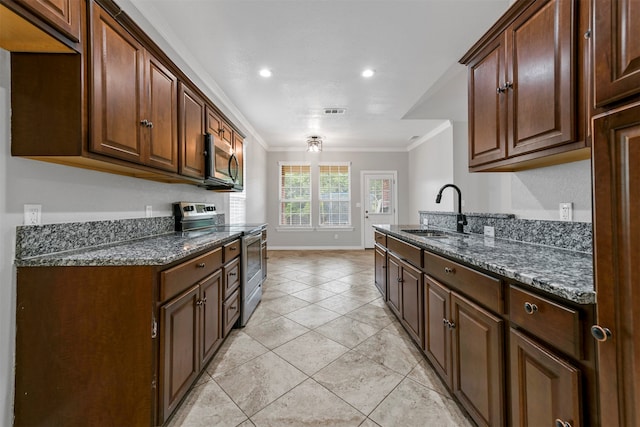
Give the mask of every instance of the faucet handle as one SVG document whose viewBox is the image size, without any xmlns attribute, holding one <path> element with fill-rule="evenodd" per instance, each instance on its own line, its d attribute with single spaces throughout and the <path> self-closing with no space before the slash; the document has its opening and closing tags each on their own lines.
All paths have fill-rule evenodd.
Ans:
<svg viewBox="0 0 640 427">
<path fill-rule="evenodd" d="M 458 214 L 457 219 L 457 223 L 460 224 L 464 225 L 468 225 L 468 224 L 467 220 L 466 215 L 462 214 Z"/>
</svg>

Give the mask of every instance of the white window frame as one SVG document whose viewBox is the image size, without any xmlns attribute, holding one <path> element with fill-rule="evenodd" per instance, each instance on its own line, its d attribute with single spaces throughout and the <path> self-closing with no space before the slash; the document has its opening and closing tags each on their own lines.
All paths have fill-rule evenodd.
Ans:
<svg viewBox="0 0 640 427">
<path fill-rule="evenodd" d="M 318 173 L 317 198 L 318 220 L 318 227 L 324 229 L 352 229 L 352 208 L 351 204 L 352 198 L 351 171 L 351 162 L 318 162 Z M 321 182 L 321 167 L 341 166 L 340 167 L 346 166 L 348 170 L 348 200 L 340 200 L 322 199 L 320 190 Z M 347 202 L 348 210 L 348 224 L 325 224 L 321 223 L 322 219 L 321 212 L 321 207 L 323 202 L 330 202 L 332 201 Z"/>
<path fill-rule="evenodd" d="M 312 167 L 310 162 L 290 161 L 280 161 L 278 164 L 278 196 L 279 200 L 278 205 L 279 206 L 278 211 L 279 212 L 278 219 L 278 228 L 290 230 L 295 229 L 301 229 L 306 230 L 313 229 L 313 193 L 312 191 L 313 185 L 312 181 L 313 177 Z M 283 215 L 282 209 L 283 203 L 290 202 L 299 202 L 299 200 L 289 200 L 281 198 L 283 194 L 282 173 L 283 166 L 304 166 L 309 168 L 309 198 L 308 200 L 310 208 L 309 217 L 309 225 L 291 225 L 282 223 Z"/>
</svg>

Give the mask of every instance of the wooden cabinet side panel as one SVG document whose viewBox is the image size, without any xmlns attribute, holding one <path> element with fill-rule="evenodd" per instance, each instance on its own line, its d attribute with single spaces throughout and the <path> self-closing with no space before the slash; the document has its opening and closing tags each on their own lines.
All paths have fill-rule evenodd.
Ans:
<svg viewBox="0 0 640 427">
<path fill-rule="evenodd" d="M 91 116 L 92 126 L 91 151 L 142 164 L 145 156 L 142 131 L 147 129 L 141 125 L 143 104 L 144 60 L 144 48 L 98 5 L 93 4 L 92 71 L 92 104 L 93 108 Z"/>
<path fill-rule="evenodd" d="M 451 299 L 451 319 L 455 326 L 452 339 L 453 362 L 453 391 L 478 425 L 499 426 L 505 425 L 504 412 L 504 369 L 503 346 L 503 320 L 462 297 L 452 292 Z"/>
<path fill-rule="evenodd" d="M 108 425 L 149 425 L 154 422 L 155 396 L 152 386 L 154 375 L 155 346 L 151 337 L 154 292 L 153 279 L 155 272 L 148 267 L 39 267 L 18 269 L 16 328 L 16 378 L 15 425 L 62 425 L 67 426 Z"/>
<path fill-rule="evenodd" d="M 203 100 L 182 83 L 179 83 L 179 98 L 180 102 L 179 115 L 179 143 L 181 155 L 180 162 L 179 173 L 186 176 L 203 179 L 205 171 L 204 144 L 205 122 L 205 104 Z"/>
<path fill-rule="evenodd" d="M 374 249 L 374 282 L 376 286 L 380 292 L 382 296 L 383 300 L 387 301 L 387 255 L 385 249 L 376 245 Z"/>
<path fill-rule="evenodd" d="M 555 425 L 556 420 L 567 422 L 572 426 L 582 426 L 580 390 L 580 373 L 578 369 L 560 359 L 519 332 L 511 328 L 510 338 L 511 413 L 512 426 Z"/>
<path fill-rule="evenodd" d="M 594 30 L 595 46 L 594 60 L 595 94 L 595 103 L 597 107 L 640 93 L 640 3 L 636 0 L 596 0 L 595 5 L 595 26 Z"/>
<path fill-rule="evenodd" d="M 594 253 L 595 283 L 597 295 L 597 324 L 612 331 L 612 338 L 598 344 L 598 365 L 601 420 L 610 425 L 640 425 L 640 373 L 637 368 L 640 364 L 640 315 L 637 310 L 640 305 L 640 291 L 637 285 L 637 279 L 640 275 L 640 225 L 637 220 L 640 215 L 640 171 L 638 167 L 640 163 L 640 102 L 634 106 L 594 120 L 593 172 L 594 192 Z"/>
<path fill-rule="evenodd" d="M 238 163 L 237 166 L 237 172 L 236 179 L 234 187 L 237 190 L 242 190 L 244 185 L 244 139 L 238 135 L 234 133 L 234 154 Z"/>
</svg>

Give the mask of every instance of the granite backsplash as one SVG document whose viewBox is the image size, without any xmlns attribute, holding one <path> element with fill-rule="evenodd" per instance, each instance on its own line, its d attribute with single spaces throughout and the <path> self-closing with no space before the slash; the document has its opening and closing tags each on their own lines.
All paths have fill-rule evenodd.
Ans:
<svg viewBox="0 0 640 427">
<path fill-rule="evenodd" d="M 494 226 L 495 237 L 512 240 L 555 247 L 588 253 L 592 253 L 592 223 L 539 220 L 518 219 L 512 214 L 470 213 L 465 213 L 468 224 L 465 228 L 465 232 L 484 234 L 484 226 Z M 424 224 L 423 218 L 426 219 L 429 226 L 454 230 L 456 229 L 456 214 L 451 212 L 419 211 L 420 224 Z"/>
<path fill-rule="evenodd" d="M 62 223 L 33 226 L 18 226 L 16 230 L 16 259 L 22 259 L 60 252 L 76 250 L 134 240 L 173 232 L 175 228 L 175 218 L 171 216 L 161 217 L 141 218 L 82 222 Z M 218 224 L 224 224 L 225 218 L 223 213 L 216 216 Z"/>
</svg>

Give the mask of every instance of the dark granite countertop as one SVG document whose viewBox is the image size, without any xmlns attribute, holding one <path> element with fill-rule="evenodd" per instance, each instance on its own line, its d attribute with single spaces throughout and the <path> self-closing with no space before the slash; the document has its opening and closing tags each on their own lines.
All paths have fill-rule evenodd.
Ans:
<svg viewBox="0 0 640 427">
<path fill-rule="evenodd" d="M 591 254 L 497 238 L 486 238 L 482 235 L 474 234 L 460 234 L 447 230 L 447 237 L 428 238 L 408 233 L 401 230 L 420 229 L 420 225 L 373 225 L 380 231 L 438 254 L 466 263 L 531 286 L 567 300 L 580 304 L 595 304 L 595 293 L 593 279 L 593 262 Z"/>
<path fill-rule="evenodd" d="M 164 265 L 196 253 L 219 245 L 242 235 L 242 231 L 226 230 L 224 231 L 208 231 L 184 233 L 178 232 L 149 237 L 117 243 L 49 254 L 15 260 L 16 267 L 76 266 L 115 266 L 138 265 Z"/>
</svg>

